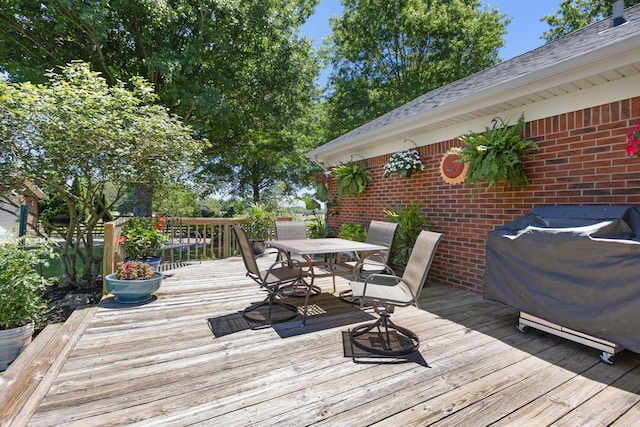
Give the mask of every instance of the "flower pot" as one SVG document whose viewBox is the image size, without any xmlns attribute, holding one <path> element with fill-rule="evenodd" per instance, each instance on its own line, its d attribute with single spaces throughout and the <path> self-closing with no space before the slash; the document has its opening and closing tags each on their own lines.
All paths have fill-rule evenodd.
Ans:
<svg viewBox="0 0 640 427">
<path fill-rule="evenodd" d="M 114 301 L 117 303 L 129 304 L 140 303 L 149 301 L 153 298 L 152 293 L 156 291 L 160 288 L 161 282 L 165 275 L 161 272 L 157 272 L 153 278 L 144 280 L 122 280 L 116 279 L 116 273 L 109 274 L 105 278 L 107 291 L 115 296 Z"/>
<path fill-rule="evenodd" d="M 407 178 L 411 177 L 413 171 L 411 170 L 413 169 L 400 169 L 396 171 L 397 176 L 400 178 Z"/>
<path fill-rule="evenodd" d="M 34 329 L 34 323 L 32 322 L 28 324 L 20 327 L 4 330 L 0 330 L 0 371 L 6 370 L 9 364 L 13 362 L 24 349 L 31 342 Z"/>
</svg>

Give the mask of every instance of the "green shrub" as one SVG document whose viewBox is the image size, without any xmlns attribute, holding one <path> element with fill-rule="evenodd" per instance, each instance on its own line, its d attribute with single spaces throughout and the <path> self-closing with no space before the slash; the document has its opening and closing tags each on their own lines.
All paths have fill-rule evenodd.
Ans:
<svg viewBox="0 0 640 427">
<path fill-rule="evenodd" d="M 358 224 L 342 224 L 338 237 L 343 239 L 362 242 L 366 240 L 367 235 L 367 231 L 362 225 Z"/>
<path fill-rule="evenodd" d="M 432 226 L 427 219 L 419 215 L 423 207 L 420 203 L 412 203 L 406 207 L 398 207 L 385 209 L 384 211 L 391 221 L 398 224 L 397 232 L 394 241 L 392 249 L 392 263 L 404 266 L 406 266 L 417 237 L 422 230 L 431 230 Z"/>
<path fill-rule="evenodd" d="M 33 246 L 26 246 L 26 242 L 23 238 L 18 240 L 0 241 L 0 329 L 9 329 L 25 325 L 32 321 L 38 324 L 47 308 L 46 303 L 42 296 L 44 289 L 50 284 L 49 280 L 42 277 L 38 272 L 38 267 L 48 265 L 48 260 L 55 258 L 52 245 L 41 242 Z"/>
</svg>

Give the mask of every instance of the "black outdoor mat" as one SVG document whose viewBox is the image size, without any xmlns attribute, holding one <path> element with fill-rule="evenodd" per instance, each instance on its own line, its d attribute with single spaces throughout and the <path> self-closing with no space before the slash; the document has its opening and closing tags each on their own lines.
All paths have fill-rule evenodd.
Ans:
<svg viewBox="0 0 640 427">
<path fill-rule="evenodd" d="M 368 352 L 353 345 L 350 339 L 349 331 L 342 331 L 342 337 L 344 357 L 351 358 L 356 363 L 362 363 L 381 364 L 385 363 L 389 364 L 402 363 L 416 363 L 425 367 L 430 367 L 419 351 L 414 352 L 404 356 L 390 356 L 377 354 Z M 372 336 L 367 344 L 376 346 L 375 345 L 377 338 Z M 366 334 L 363 336 L 358 339 L 367 339 Z M 371 335 L 376 335 L 372 331 Z"/>
<path fill-rule="evenodd" d="M 251 325 L 245 320 L 239 312 L 208 319 L 208 325 L 214 336 L 214 337 L 218 338 L 248 329 L 251 329 Z"/>
<path fill-rule="evenodd" d="M 249 322 L 238 312 L 207 319 L 209 327 L 216 338 L 251 329 L 259 329 L 270 327 L 276 331 L 280 337 L 285 338 L 358 323 L 375 320 L 375 317 L 356 306 L 346 303 L 332 294 L 324 293 L 309 298 L 307 318 L 305 326 L 301 327 L 304 306 L 301 298 L 285 298 L 284 301 L 298 306 L 298 316 L 291 320 L 282 323 L 266 324 L 259 321 L 255 322 Z M 249 313 L 251 317 L 259 320 L 266 317 L 267 307 L 261 307 Z M 273 315 L 277 317 L 290 314 L 279 306 L 275 306 Z"/>
<path fill-rule="evenodd" d="M 344 302 L 338 297 L 329 293 L 322 293 L 309 298 L 306 322 L 304 327 L 301 326 L 304 305 L 298 306 L 299 316 L 288 322 L 273 325 L 273 329 L 277 332 L 280 337 L 284 338 L 360 323 L 375 320 L 375 317 L 363 310 L 358 306 Z M 286 300 L 290 302 L 295 299 L 291 298 Z"/>
</svg>

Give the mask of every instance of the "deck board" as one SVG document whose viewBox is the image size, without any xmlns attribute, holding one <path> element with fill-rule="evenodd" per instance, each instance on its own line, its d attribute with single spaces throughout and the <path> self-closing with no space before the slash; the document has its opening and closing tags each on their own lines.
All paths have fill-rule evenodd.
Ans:
<svg viewBox="0 0 640 427">
<path fill-rule="evenodd" d="M 240 258 L 195 262 L 168 272 L 154 302 L 127 309 L 106 300 L 92 318 L 28 423 L 32 426 L 153 425 L 215 425 L 236 426 L 259 425 L 405 425 L 607 425 L 628 426 L 640 423 L 640 354 L 624 351 L 616 355 L 613 367 L 599 361 L 598 351 L 534 329 L 523 335 L 516 329 L 517 313 L 504 305 L 483 301 L 480 296 L 443 286 L 428 285 L 421 296 L 421 306 L 398 309 L 393 317 L 397 323 L 410 328 L 421 337 L 420 353 L 407 360 L 351 359 L 342 335 L 353 326 L 373 318 L 371 311 L 346 304 L 333 295 L 331 278 L 317 278 L 324 294 L 314 297 L 305 328 L 300 328 L 300 318 L 271 327 L 250 329 L 238 312 L 263 295 L 247 276 Z M 273 253 L 259 259 L 264 266 L 273 260 Z M 338 291 L 347 288 L 347 280 L 337 279 Z M 303 299 L 290 298 L 300 305 Z"/>
</svg>

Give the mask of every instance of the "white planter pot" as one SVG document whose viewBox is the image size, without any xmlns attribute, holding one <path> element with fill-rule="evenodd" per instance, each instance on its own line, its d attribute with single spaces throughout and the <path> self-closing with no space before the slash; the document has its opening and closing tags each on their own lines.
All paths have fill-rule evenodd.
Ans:
<svg viewBox="0 0 640 427">
<path fill-rule="evenodd" d="M 0 330 L 0 371 L 6 370 L 9 364 L 13 362 L 29 343 L 31 342 L 34 329 L 34 324 L 32 322 L 27 325 L 6 330 Z"/>
</svg>

